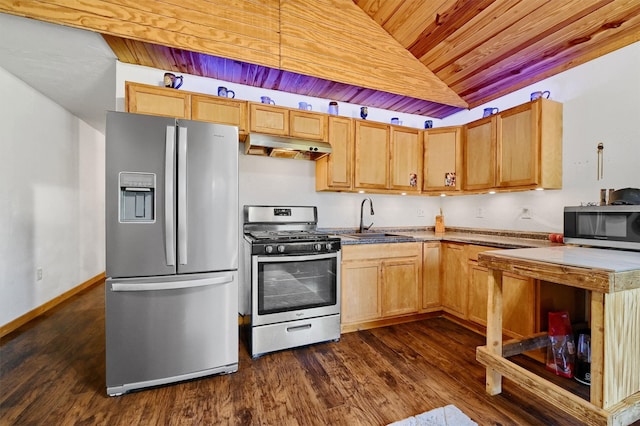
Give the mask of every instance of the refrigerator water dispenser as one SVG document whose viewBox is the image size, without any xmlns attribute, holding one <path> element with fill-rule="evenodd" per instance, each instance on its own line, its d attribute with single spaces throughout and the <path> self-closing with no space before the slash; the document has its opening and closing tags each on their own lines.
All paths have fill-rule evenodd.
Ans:
<svg viewBox="0 0 640 426">
<path fill-rule="evenodd" d="M 155 222 L 155 201 L 156 175 L 152 173 L 132 172 L 119 172 L 120 202 L 120 216 L 119 221 L 122 223 L 151 223 Z"/>
</svg>

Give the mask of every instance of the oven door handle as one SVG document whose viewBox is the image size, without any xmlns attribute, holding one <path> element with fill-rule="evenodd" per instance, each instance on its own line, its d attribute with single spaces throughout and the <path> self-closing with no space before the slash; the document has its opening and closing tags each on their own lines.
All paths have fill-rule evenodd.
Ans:
<svg viewBox="0 0 640 426">
<path fill-rule="evenodd" d="M 327 259 L 331 259 L 338 258 L 339 252 L 333 252 L 333 253 L 302 255 L 289 254 L 266 256 L 254 255 L 254 257 L 257 261 L 261 263 L 274 262 L 290 262 L 309 261 Z"/>
</svg>

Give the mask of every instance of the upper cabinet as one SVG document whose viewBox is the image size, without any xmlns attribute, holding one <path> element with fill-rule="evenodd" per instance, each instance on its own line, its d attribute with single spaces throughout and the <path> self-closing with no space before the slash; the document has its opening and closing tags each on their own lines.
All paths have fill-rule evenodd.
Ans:
<svg viewBox="0 0 640 426">
<path fill-rule="evenodd" d="M 328 115 L 326 114 L 299 110 L 259 103 L 250 103 L 250 131 L 258 133 L 271 134 L 281 136 L 288 136 L 311 140 L 328 142 Z"/>
<path fill-rule="evenodd" d="M 559 189 L 562 185 L 562 104 L 546 99 L 538 99 L 466 125 L 466 136 L 464 144 L 464 189 L 469 191 L 488 189 L 532 189 L 536 188 Z"/>
<path fill-rule="evenodd" d="M 469 190 L 489 189 L 495 187 L 495 168 L 496 134 L 496 116 L 492 116 L 470 123 L 466 125 L 466 136 L 464 139 L 464 169 L 463 190 Z"/>
<path fill-rule="evenodd" d="M 333 190 L 331 191 L 349 190 L 352 186 L 353 141 L 354 124 L 352 119 L 343 117 L 331 116 L 328 119 L 328 142 L 330 143 L 332 152 L 316 161 L 316 190 L 320 191 Z"/>
<path fill-rule="evenodd" d="M 354 187 L 364 189 L 386 189 L 389 175 L 389 140 L 390 128 L 387 124 L 372 122 L 361 120 L 356 120 L 355 127 L 355 139 L 354 143 L 355 161 Z"/>
<path fill-rule="evenodd" d="M 390 139 L 390 153 L 389 157 L 390 167 L 390 171 L 389 188 L 406 192 L 419 192 L 422 185 L 422 138 L 423 132 L 417 129 L 395 126 L 391 126 Z"/>
<path fill-rule="evenodd" d="M 253 132 L 285 136 L 289 136 L 289 109 L 260 103 L 250 103 L 250 131 Z"/>
<path fill-rule="evenodd" d="M 354 151 L 355 162 L 354 189 L 372 189 L 384 191 L 403 192 L 420 192 L 422 176 L 422 132 L 416 129 L 360 120 L 356 120 Z"/>
<path fill-rule="evenodd" d="M 239 132 L 242 141 L 247 136 L 247 102 L 238 100 L 215 96 L 197 95 L 191 95 L 191 108 L 193 120 L 205 121 L 236 126 L 239 128 Z"/>
<path fill-rule="evenodd" d="M 423 183 L 422 188 L 424 192 L 436 191 L 439 193 L 451 191 L 459 191 L 462 187 L 461 183 L 463 175 L 462 134 L 462 126 L 450 127 L 431 129 L 424 131 L 424 152 Z"/>
<path fill-rule="evenodd" d="M 544 98 L 508 110 L 500 114 L 497 121 L 497 158 L 496 181 L 497 186 L 515 188 L 539 187 L 549 189 L 559 189 L 562 185 L 562 104 Z"/>
<path fill-rule="evenodd" d="M 191 93 L 156 86 L 125 82 L 125 108 L 127 112 L 172 117 L 186 119 L 191 119 Z"/>
<path fill-rule="evenodd" d="M 290 136 L 305 139 L 328 142 L 328 115 L 323 113 L 317 113 L 292 109 L 290 112 Z"/>
<path fill-rule="evenodd" d="M 247 137 L 247 102 L 243 101 L 210 95 L 199 94 L 180 90 L 130 82 L 125 82 L 125 107 L 127 112 L 155 115 L 202 121 L 237 126 L 239 130 L 239 138 L 242 142 Z"/>
</svg>

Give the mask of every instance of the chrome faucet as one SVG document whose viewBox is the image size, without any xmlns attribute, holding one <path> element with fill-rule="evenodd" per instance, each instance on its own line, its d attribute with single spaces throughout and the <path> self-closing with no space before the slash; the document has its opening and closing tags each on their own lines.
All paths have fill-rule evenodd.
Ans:
<svg viewBox="0 0 640 426">
<path fill-rule="evenodd" d="M 373 224 L 373 221 L 369 226 L 365 227 L 363 223 L 364 205 L 367 200 L 369 201 L 370 205 L 370 215 L 374 215 L 373 203 L 371 199 L 370 198 L 366 198 L 362 201 L 361 205 L 360 216 L 360 220 L 359 233 L 361 233 L 369 229 L 370 229 Z"/>
</svg>

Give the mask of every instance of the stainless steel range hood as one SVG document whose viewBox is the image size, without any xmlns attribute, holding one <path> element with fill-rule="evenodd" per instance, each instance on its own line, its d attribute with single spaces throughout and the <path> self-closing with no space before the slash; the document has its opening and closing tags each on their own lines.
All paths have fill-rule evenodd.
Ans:
<svg viewBox="0 0 640 426">
<path fill-rule="evenodd" d="M 271 135 L 260 134 L 254 133 L 247 136 L 245 143 L 245 153 L 249 155 L 259 155 L 280 158 L 285 158 L 311 160 L 316 160 L 331 153 L 331 144 L 324 142 L 307 140 Z"/>
</svg>

